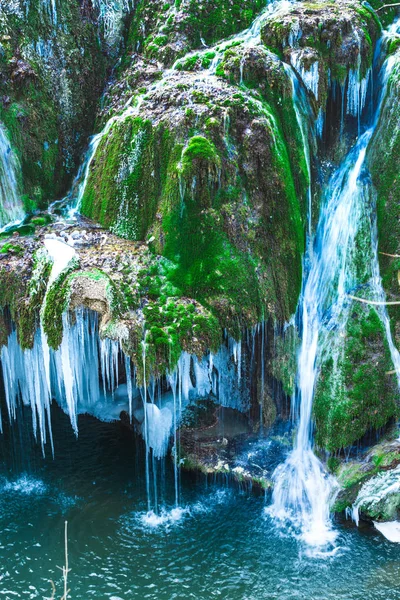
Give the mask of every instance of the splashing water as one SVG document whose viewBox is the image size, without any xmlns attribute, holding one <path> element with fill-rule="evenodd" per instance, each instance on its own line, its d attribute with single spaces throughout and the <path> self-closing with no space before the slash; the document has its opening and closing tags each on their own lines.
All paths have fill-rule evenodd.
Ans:
<svg viewBox="0 0 400 600">
<path fill-rule="evenodd" d="M 366 152 L 379 118 L 381 104 L 386 92 L 387 83 L 395 61 L 391 56 L 385 63 L 380 74 L 382 92 L 378 104 L 373 125 L 362 135 L 331 178 L 324 193 L 324 201 L 314 241 L 314 248 L 310 250 L 310 269 L 305 274 L 299 309 L 302 337 L 298 358 L 297 388 L 293 400 L 293 413 L 298 419 L 298 427 L 293 450 L 285 462 L 277 468 L 274 474 L 275 485 L 270 513 L 284 523 L 291 523 L 304 541 L 311 546 L 322 547 L 335 542 L 336 534 L 331 525 L 329 512 L 336 488 L 334 479 L 324 472 L 323 466 L 313 452 L 313 434 L 312 407 L 318 372 L 318 357 L 324 345 L 326 332 L 334 328 L 339 333 L 345 329 L 347 319 L 349 300 L 346 292 L 355 285 L 354 275 L 355 243 L 361 217 L 367 205 L 371 190 L 365 163 Z M 399 359 L 391 337 L 388 317 L 385 311 L 380 314 L 385 326 L 393 361 L 397 367 Z M 380 280 L 376 249 L 375 248 L 374 271 L 375 290 L 381 299 L 384 295 Z"/>
</svg>

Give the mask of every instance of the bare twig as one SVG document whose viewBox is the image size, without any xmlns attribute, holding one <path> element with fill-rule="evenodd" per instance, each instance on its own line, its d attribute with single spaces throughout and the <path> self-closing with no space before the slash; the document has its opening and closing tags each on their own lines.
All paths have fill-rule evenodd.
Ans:
<svg viewBox="0 0 400 600">
<path fill-rule="evenodd" d="M 383 252 L 379 252 L 379 254 L 390 257 L 395 258 L 400 258 L 400 255 L 396 254 L 392 254 Z"/>
<path fill-rule="evenodd" d="M 389 8 L 400 6 L 400 3 L 392 3 L 394 4 L 389 4 L 383 5 L 383 6 L 378 8 L 375 12 L 378 12 L 385 9 L 391 9 Z"/>
<path fill-rule="evenodd" d="M 69 522 L 65 521 L 65 566 L 61 567 L 57 567 L 63 572 L 64 589 L 64 593 L 60 600 L 67 600 L 69 595 L 70 589 L 68 589 L 68 574 L 70 570 L 68 566 L 68 523 Z"/>
<path fill-rule="evenodd" d="M 364 303 L 369 305 L 380 306 L 389 306 L 400 305 L 400 301 L 388 301 L 390 302 L 384 301 L 373 301 L 357 297 L 352 295 L 348 295 L 348 297 L 359 302 Z"/>
<path fill-rule="evenodd" d="M 53 580 L 50 580 L 50 581 L 52 588 L 52 594 L 50 600 L 55 600 L 56 588 L 54 583 Z"/>
</svg>

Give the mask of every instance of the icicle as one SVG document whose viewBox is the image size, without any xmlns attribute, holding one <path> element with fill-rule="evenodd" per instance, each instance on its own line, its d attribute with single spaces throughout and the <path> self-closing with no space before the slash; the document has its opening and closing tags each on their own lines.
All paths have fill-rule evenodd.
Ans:
<svg viewBox="0 0 400 600">
<path fill-rule="evenodd" d="M 127 390 L 129 405 L 129 416 L 130 422 L 132 422 L 133 410 L 133 388 L 132 381 L 131 364 L 131 360 L 129 356 L 125 354 L 125 366 L 127 382 Z"/>
<path fill-rule="evenodd" d="M 168 376 L 168 378 L 171 388 L 173 396 L 173 423 L 172 421 L 174 440 L 174 473 L 175 495 L 175 506 L 178 507 L 179 503 L 179 469 L 178 464 L 179 456 L 177 444 L 177 429 L 178 425 L 177 412 L 177 391 L 179 379 L 179 372 L 180 371 L 176 370 Z"/>
<path fill-rule="evenodd" d="M 291 52 L 290 60 L 293 67 L 301 78 L 306 88 L 310 90 L 314 95 L 317 101 L 318 100 L 319 90 L 319 63 L 320 62 L 316 61 L 311 64 L 307 70 L 304 65 L 304 61 L 307 57 L 307 54 L 305 50 L 300 50 Z"/>
<path fill-rule="evenodd" d="M 360 123 L 361 114 L 365 107 L 366 103 L 368 86 L 371 78 L 372 80 L 372 69 L 368 70 L 366 75 L 362 80 L 360 77 L 360 63 L 361 59 L 359 59 L 359 65 L 357 69 L 350 69 L 348 76 L 347 91 L 347 105 L 346 110 L 347 114 L 356 117 Z"/>
<path fill-rule="evenodd" d="M 120 405 L 109 398 L 107 389 L 102 394 L 98 375 L 99 365 L 98 322 L 97 314 L 78 309 L 75 314 L 75 323 L 72 324 L 67 313 L 63 314 L 63 336 L 60 348 L 56 351 L 49 348 L 46 337 L 40 328 L 36 332 L 32 350 L 23 350 L 19 347 L 15 330 L 10 334 L 6 346 L 1 349 L 1 357 L 8 413 L 11 421 L 16 418 L 16 407 L 20 398 L 25 405 L 30 405 L 32 409 L 32 421 L 34 434 L 41 442 L 43 449 L 46 442 L 46 419 L 51 443 L 50 409 L 51 399 L 55 398 L 60 406 L 69 416 L 74 432 L 78 432 L 77 415 L 83 413 L 90 413 L 103 420 L 113 420 L 119 416 Z M 118 381 L 119 342 L 109 341 L 106 363 L 109 367 L 109 376 L 104 379 L 112 395 L 115 391 Z M 132 404 L 133 392 L 132 381 L 130 378 L 130 399 Z"/>
</svg>

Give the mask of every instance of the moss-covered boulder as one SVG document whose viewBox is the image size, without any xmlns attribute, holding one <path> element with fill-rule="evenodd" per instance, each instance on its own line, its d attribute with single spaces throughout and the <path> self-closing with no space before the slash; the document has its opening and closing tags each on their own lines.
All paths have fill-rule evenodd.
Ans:
<svg viewBox="0 0 400 600">
<path fill-rule="evenodd" d="M 201 2 L 194 0 L 172 0 L 161 4 L 155 0 L 142 0 L 138 4 L 130 29 L 127 42 L 128 50 L 125 61 L 127 65 L 129 55 L 133 51 L 139 51 L 149 58 L 154 58 L 163 62 L 165 66 L 170 66 L 175 59 L 186 54 L 193 49 L 210 46 L 231 35 L 239 32 L 250 26 L 257 14 L 266 6 L 263 0 L 208 0 Z"/>
<path fill-rule="evenodd" d="M 389 478 L 396 477 L 396 470 L 400 462 L 400 447 L 397 428 L 393 428 L 380 443 L 369 448 L 358 456 L 342 461 L 338 458 L 331 458 L 328 464 L 331 469 L 335 473 L 340 489 L 333 508 L 334 512 L 340 513 L 356 505 L 357 499 L 366 498 L 366 494 L 362 493 L 362 489 L 369 485 L 369 481 L 379 481 L 376 477 Z M 366 502 L 360 502 L 359 517 L 364 518 L 376 518 L 380 519 L 384 516 L 375 512 L 374 516 L 366 510 Z M 385 494 L 381 493 L 385 489 L 377 484 L 374 496 L 376 500 L 381 500 Z M 371 500 L 372 494 L 369 494 Z"/>
<path fill-rule="evenodd" d="M 343 93 L 346 94 L 347 110 L 352 114 L 357 113 L 361 90 L 360 85 L 372 64 L 374 43 L 378 37 L 380 26 L 378 18 L 360 2 L 343 0 L 332 1 L 318 3 L 304 2 L 294 4 L 285 14 L 279 14 L 266 22 L 261 34 L 263 42 L 287 61 L 291 63 L 310 91 L 318 107 L 325 108 L 332 84 L 336 83 L 343 87 Z"/>
<path fill-rule="evenodd" d="M 47 3 L 40 0 L 30 0 L 23 12 L 18 3 L 3 3 L 0 10 L 0 120 L 4 123 L 13 146 L 18 153 L 22 168 L 22 190 L 27 211 L 46 206 L 48 201 L 59 197 L 65 192 L 78 165 L 89 134 L 92 130 L 97 102 L 104 84 L 106 64 L 99 39 L 97 24 L 83 8 L 78 0 L 61 3 Z"/>
<path fill-rule="evenodd" d="M 200 358 L 208 351 L 217 352 L 222 342 L 222 331 L 214 315 L 196 300 L 183 295 L 171 285 L 168 275 L 171 266 L 168 260 L 154 254 L 146 244 L 122 240 L 118 237 L 88 223 L 86 229 L 68 225 L 58 230 L 51 226 L 38 230 L 36 238 L 18 238 L 18 245 L 6 240 L 0 249 L 0 312 L 4 318 L 0 322 L 0 340 L 5 346 L 12 327 L 16 327 L 19 344 L 24 350 L 33 348 L 36 330 L 42 326 L 50 348 L 58 349 L 63 339 L 63 314 L 84 308 L 95 312 L 99 315 L 100 336 L 119 341 L 126 354 L 131 357 L 136 368 L 139 383 L 146 377 L 162 377 L 174 369 L 181 354 L 185 351 Z M 59 244 L 69 241 L 75 248 L 75 255 L 58 276 L 49 284 L 53 261 L 45 248 L 46 235 L 56 239 Z"/>
<path fill-rule="evenodd" d="M 319 447 L 334 453 L 351 446 L 372 430 L 379 431 L 391 421 L 398 413 L 398 391 L 396 377 L 392 372 L 393 366 L 384 328 L 379 315 L 373 307 L 355 303 L 351 308 L 345 332 L 341 334 L 337 352 L 332 353 L 322 365 L 315 396 L 314 409 L 316 424 L 316 442 Z"/>
<path fill-rule="evenodd" d="M 270 105 L 261 95 L 246 89 L 239 90 L 221 78 L 213 78 L 211 83 L 195 73 L 180 72 L 172 75 L 145 95 L 140 104 L 140 117 L 131 116 L 117 120 L 102 140 L 92 162 L 81 208 L 82 212 L 122 236 L 138 240 L 150 239 L 156 252 L 168 258 L 174 266 L 169 275 L 171 283 L 183 293 L 200 301 L 215 311 L 224 327 L 239 335 L 241 326 L 254 324 L 267 313 L 284 322 L 295 311 L 301 280 L 301 258 L 304 247 L 303 220 L 307 183 L 299 153 L 291 153 L 279 120 Z M 292 118 L 293 130 L 297 125 Z"/>
</svg>

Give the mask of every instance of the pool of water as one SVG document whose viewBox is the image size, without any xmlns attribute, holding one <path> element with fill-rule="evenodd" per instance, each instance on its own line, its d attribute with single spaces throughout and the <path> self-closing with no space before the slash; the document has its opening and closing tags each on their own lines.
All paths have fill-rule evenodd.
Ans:
<svg viewBox="0 0 400 600">
<path fill-rule="evenodd" d="M 168 459 L 158 482 L 158 496 L 163 507 L 158 518 L 147 514 L 143 448 L 129 429 L 120 424 L 102 424 L 92 418 L 81 417 L 79 440 L 72 434 L 68 419 L 57 410 L 53 414 L 55 458 L 42 458 L 40 448 L 35 447 L 26 422 L 21 417 L 11 430 L 6 426 L 0 441 L 0 598 L 51 598 L 51 579 L 56 582 L 58 599 L 62 594 L 61 571 L 57 568 L 64 564 L 64 520 L 69 522 L 69 585 L 73 599 L 101 598 L 118 599 L 197 600 L 216 598 L 235 600 L 397 600 L 400 596 L 400 545 L 392 544 L 371 528 L 357 529 L 349 522 L 335 523 L 339 533 L 336 554 L 322 557 L 310 556 L 306 548 L 289 533 L 283 536 L 265 512 L 265 499 L 222 483 L 207 483 L 203 477 L 182 473 L 180 510 L 173 509 L 174 493 L 173 469 Z"/>
</svg>

